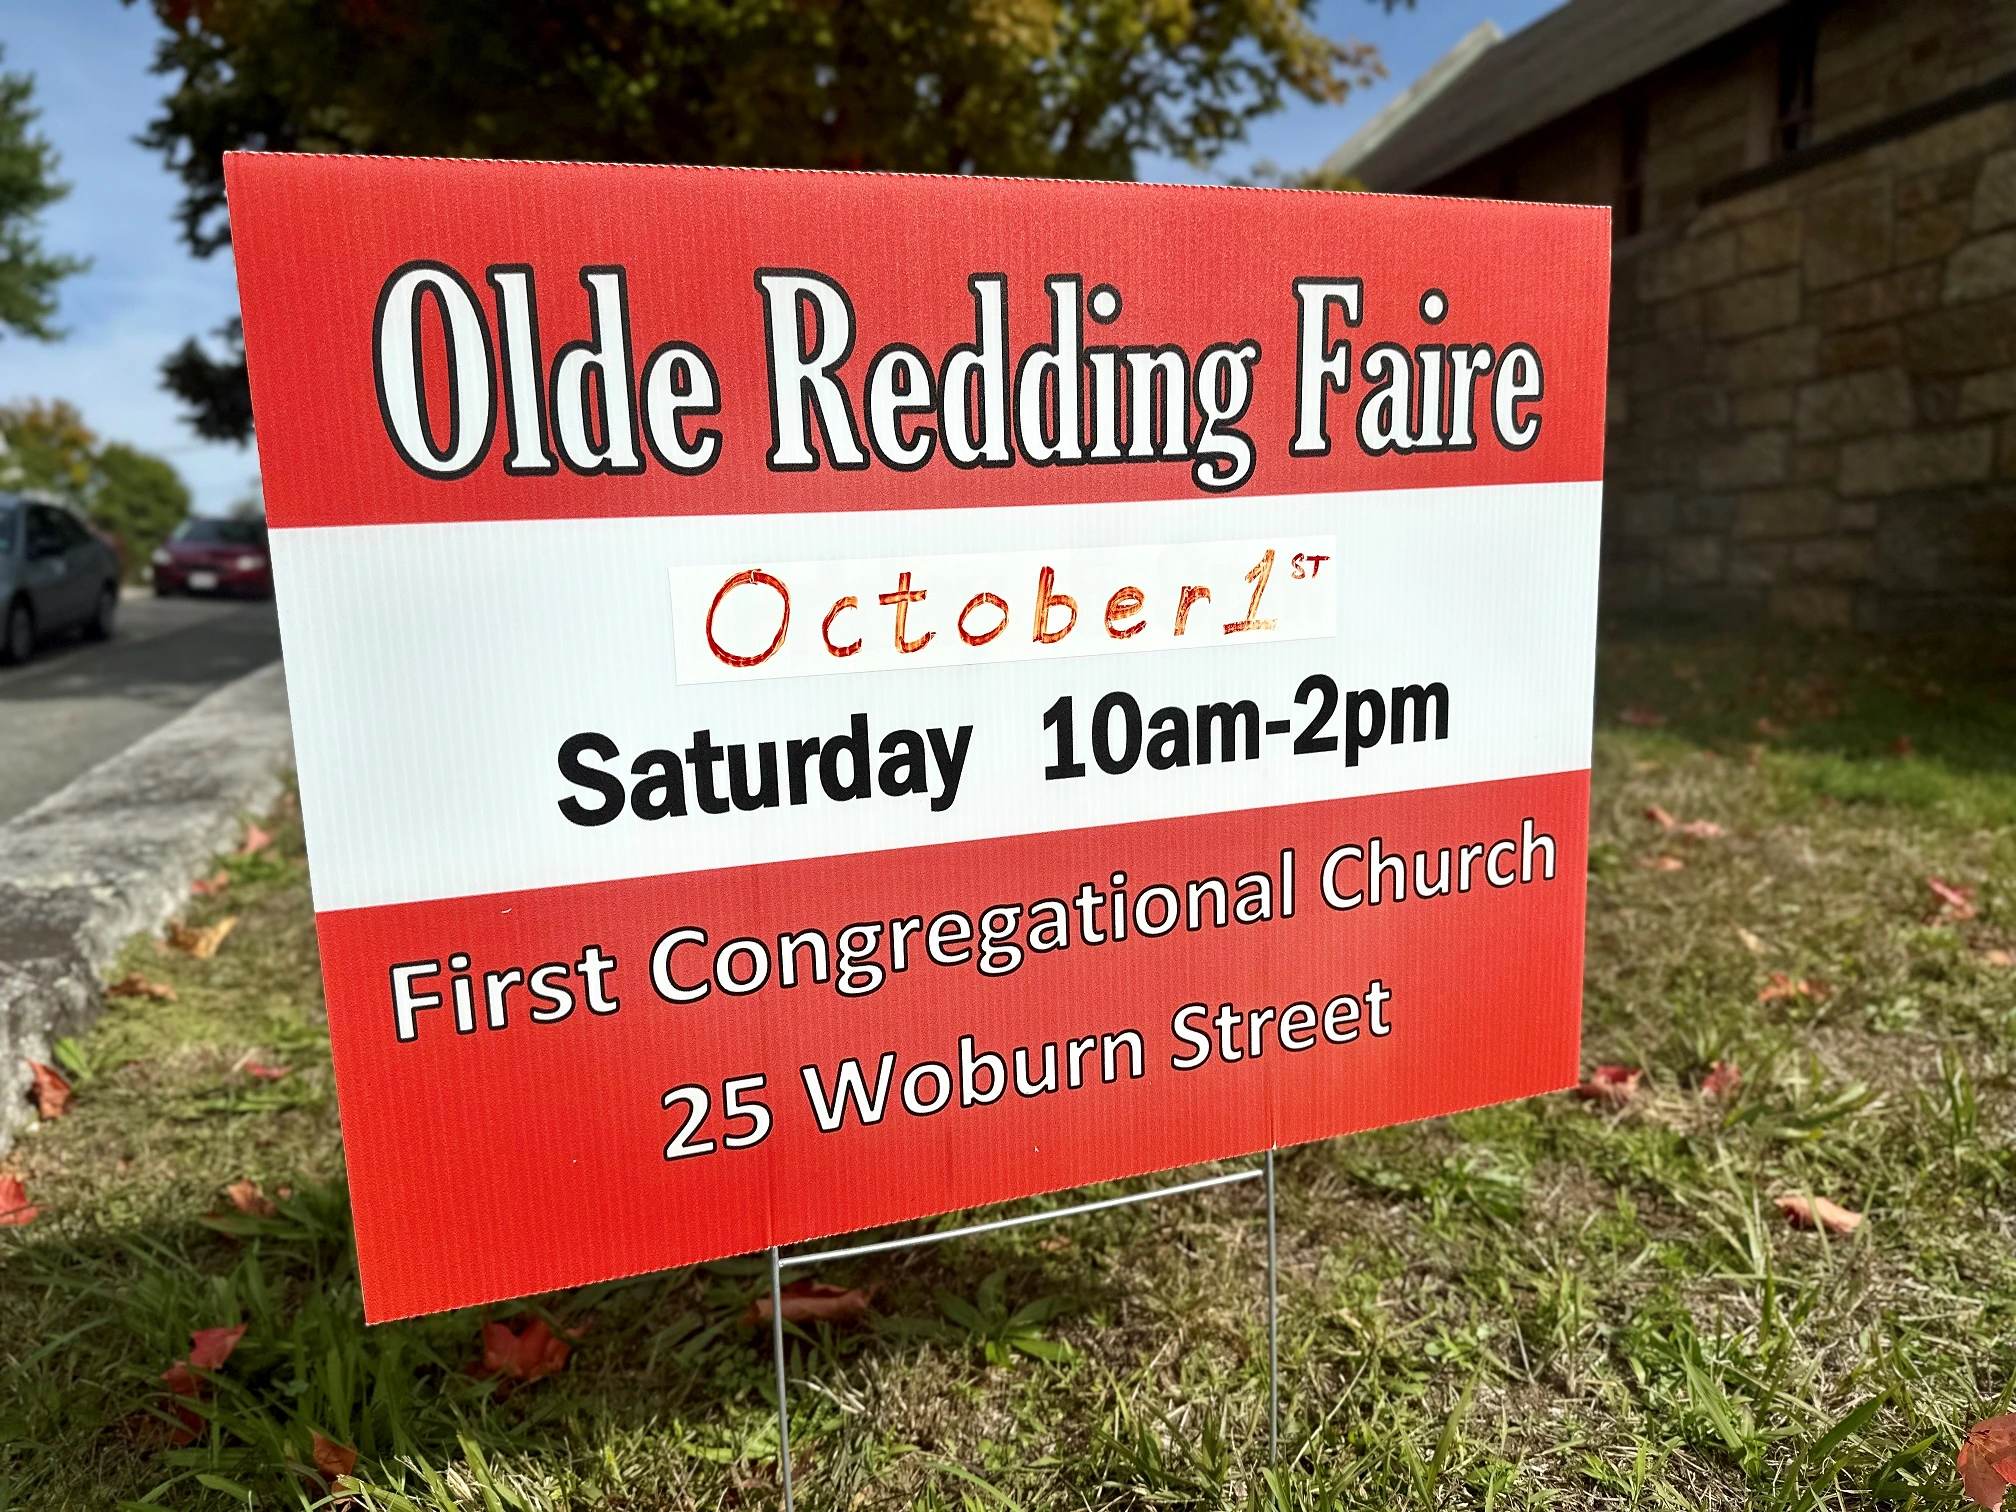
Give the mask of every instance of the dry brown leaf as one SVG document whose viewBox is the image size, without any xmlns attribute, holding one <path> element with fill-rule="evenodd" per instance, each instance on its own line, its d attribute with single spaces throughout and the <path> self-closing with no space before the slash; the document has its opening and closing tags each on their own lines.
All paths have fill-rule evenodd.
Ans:
<svg viewBox="0 0 2016 1512">
<path fill-rule="evenodd" d="M 1641 868 L 1660 873 L 1670 873 L 1684 870 L 1686 863 L 1682 858 L 1667 855 L 1661 855 L 1650 857 L 1641 857 L 1637 863 Z"/>
<path fill-rule="evenodd" d="M 2009 1485 L 2016 1482 L 2016 1414 L 2007 1414 L 1976 1423 L 1967 1435 L 1957 1457 L 1956 1466 L 1967 1499 L 1983 1509 L 1998 1508 Z"/>
<path fill-rule="evenodd" d="M 500 1375 L 509 1381 L 531 1382 L 558 1372 L 564 1365 L 574 1346 L 553 1334 L 544 1319 L 533 1319 L 519 1330 L 506 1323 L 485 1324 L 482 1331 L 484 1355 L 478 1375 Z"/>
<path fill-rule="evenodd" d="M 1764 956 L 1767 948 L 1764 941 L 1756 934 L 1743 926 L 1736 926 L 1736 933 L 1741 943 L 1755 956 Z"/>
<path fill-rule="evenodd" d="M 1619 714 L 1620 723 L 1637 728 L 1657 728 L 1665 726 L 1666 718 L 1663 714 L 1641 707 L 1634 706 L 1626 708 Z"/>
<path fill-rule="evenodd" d="M 1939 906 L 1929 922 L 1965 922 L 1975 918 L 1977 911 L 1974 901 L 1975 888 L 1969 886 L 1950 884 L 1936 876 L 1928 876 L 1925 880 L 1928 888 L 1939 901 Z"/>
<path fill-rule="evenodd" d="M 2016 953 L 2006 949 L 1992 948 L 1982 952 L 1983 962 L 1987 965 L 2006 968 L 2016 966 Z"/>
<path fill-rule="evenodd" d="M 781 1291 L 784 1320 L 795 1322 L 819 1321 L 842 1322 L 855 1320 L 868 1311 L 876 1287 L 846 1289 L 816 1281 L 806 1280 L 792 1283 Z M 742 1314 L 742 1323 L 752 1326 L 769 1322 L 772 1315 L 771 1300 L 767 1292 L 753 1300 Z"/>
<path fill-rule="evenodd" d="M 1574 1089 L 1577 1095 L 1585 1099 L 1601 1101 L 1613 1107 L 1620 1107 L 1634 1097 L 1644 1073 L 1642 1068 L 1603 1064 L 1595 1067 L 1587 1079 Z"/>
<path fill-rule="evenodd" d="M 1836 1235 L 1852 1233 L 1864 1223 L 1864 1215 L 1844 1208 L 1825 1198 L 1786 1193 L 1775 1198 L 1774 1203 L 1795 1227 L 1806 1229 L 1819 1228 Z"/>
<path fill-rule="evenodd" d="M 312 1463 L 330 1482 L 353 1473 L 358 1455 L 358 1450 L 328 1438 L 318 1431 L 311 1431 Z"/>
<path fill-rule="evenodd" d="M 238 1212 L 247 1216 L 270 1217 L 275 1216 L 278 1210 L 274 1203 L 264 1195 L 259 1186 L 247 1177 L 227 1185 L 224 1190 Z"/>
<path fill-rule="evenodd" d="M 1677 832 L 1690 838 L 1703 839 L 1711 839 L 1723 837 L 1727 831 L 1717 822 L 1707 820 L 1695 820 L 1677 825 Z"/>
<path fill-rule="evenodd" d="M 34 1221 L 41 1211 L 38 1207 L 29 1204 L 25 1186 L 18 1177 L 10 1174 L 0 1174 L 0 1226 L 24 1226 Z"/>
<path fill-rule="evenodd" d="M 242 1068 L 245 1074 L 262 1081 L 276 1081 L 284 1078 L 292 1073 L 292 1067 L 266 1065 L 256 1061 L 247 1061 Z"/>
<path fill-rule="evenodd" d="M 158 1001 L 175 1002 L 177 997 L 175 989 L 167 984 L 152 982 L 136 972 L 129 973 L 105 989 L 107 995 L 115 997 L 143 997 Z"/>
<path fill-rule="evenodd" d="M 248 824 L 243 841 L 234 853 L 241 857 L 251 856 L 268 847 L 272 841 L 272 834 L 255 824 Z"/>
<path fill-rule="evenodd" d="M 1674 816 L 1661 806 L 1655 804 L 1647 807 L 1642 812 L 1644 818 L 1658 825 L 1662 830 L 1672 831 L 1678 823 Z"/>
<path fill-rule="evenodd" d="M 1786 1001 L 1824 1002 L 1832 993 L 1826 982 L 1815 979 L 1794 979 L 1786 972 L 1773 972 L 1758 993 L 1758 1002 L 1763 1003 Z"/>
<path fill-rule="evenodd" d="M 210 877 L 193 881 L 190 886 L 191 892 L 201 896 L 215 896 L 221 894 L 229 887 L 231 879 L 228 871 L 219 870 Z"/>
<path fill-rule="evenodd" d="M 31 1060 L 26 1062 L 33 1076 L 33 1092 L 39 1116 L 44 1119 L 52 1119 L 66 1115 L 74 1092 L 69 1081 L 53 1068 L 42 1063 Z"/>
<path fill-rule="evenodd" d="M 201 960 L 208 960 L 215 956 L 224 939 L 231 933 L 237 921 L 237 916 L 227 916 L 210 925 L 198 928 L 187 926 L 180 919 L 170 921 L 166 936 L 167 944 L 173 949 Z"/>
<path fill-rule="evenodd" d="M 1713 1063 L 1709 1072 L 1702 1082 L 1701 1091 L 1706 1095 L 1718 1098 L 1733 1097 L 1742 1085 L 1742 1073 L 1740 1067 L 1734 1062 L 1718 1060 Z"/>
<path fill-rule="evenodd" d="M 191 1332 L 191 1351 L 186 1358 L 175 1362 L 160 1378 L 173 1396 L 201 1400 L 206 1396 L 208 1383 L 196 1374 L 197 1370 L 212 1371 L 220 1369 L 230 1356 L 246 1331 L 246 1324 L 233 1327 L 218 1327 Z M 190 1444 L 204 1429 L 202 1417 L 186 1407 L 178 1406 L 175 1411 L 181 1423 L 172 1440 L 178 1446 Z"/>
</svg>

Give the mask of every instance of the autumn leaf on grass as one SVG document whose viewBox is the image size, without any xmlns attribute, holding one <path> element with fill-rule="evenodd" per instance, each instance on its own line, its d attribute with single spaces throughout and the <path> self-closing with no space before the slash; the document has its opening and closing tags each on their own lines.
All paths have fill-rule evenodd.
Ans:
<svg viewBox="0 0 2016 1512">
<path fill-rule="evenodd" d="M 31 1060 L 26 1062 L 33 1074 L 33 1092 L 39 1116 L 44 1119 L 52 1119 L 66 1115 L 73 1096 L 72 1084 L 53 1068 L 42 1063 Z"/>
<path fill-rule="evenodd" d="M 1823 1229 L 1829 1233 L 1839 1235 L 1851 1233 L 1861 1226 L 1865 1215 L 1844 1208 L 1825 1198 L 1807 1196 L 1800 1194 L 1785 1194 L 1775 1198 L 1774 1203 L 1795 1227 L 1806 1229 Z"/>
<path fill-rule="evenodd" d="M 330 1482 L 353 1473 L 358 1455 L 357 1450 L 329 1438 L 318 1431 L 311 1430 L 312 1463 Z"/>
<path fill-rule="evenodd" d="M 1623 710 L 1618 716 L 1621 723 L 1636 728 L 1658 728 L 1665 726 L 1666 718 L 1663 714 L 1638 706 L 1631 706 Z"/>
<path fill-rule="evenodd" d="M 1982 959 L 1985 965 L 2004 968 L 2016 966 L 2016 952 L 2004 949 L 1994 948 L 1982 952 Z"/>
<path fill-rule="evenodd" d="M 1832 993 L 1826 982 L 1801 978 L 1795 979 L 1783 972 L 1773 972 L 1758 993 L 1758 1001 L 1765 1004 L 1783 1001 L 1797 1001 L 1824 1002 Z"/>
<path fill-rule="evenodd" d="M 272 842 L 272 835 L 256 824 L 248 824 L 244 838 L 234 854 L 241 857 L 249 857 L 267 848 Z"/>
<path fill-rule="evenodd" d="M 485 1324 L 482 1331 L 484 1353 L 482 1364 L 474 1373 L 486 1376 L 502 1376 L 506 1382 L 532 1382 L 553 1374 L 562 1369 L 574 1346 L 554 1335 L 544 1319 L 533 1319 L 518 1330 L 506 1323 Z"/>
<path fill-rule="evenodd" d="M 1966 1498 L 1982 1508 L 1999 1508 L 2008 1485 L 2016 1482 L 2016 1414 L 2008 1414 L 1975 1423 L 1963 1443 L 1955 1463 Z"/>
<path fill-rule="evenodd" d="M 24 1226 L 34 1220 L 42 1210 L 29 1204 L 25 1187 L 18 1177 L 8 1174 L 0 1174 L 0 1226 Z"/>
<path fill-rule="evenodd" d="M 1745 927 L 1737 926 L 1736 933 L 1739 940 L 1753 955 L 1761 957 L 1765 954 L 1767 948 L 1764 941 L 1756 934 Z"/>
<path fill-rule="evenodd" d="M 266 1065 L 256 1061 L 247 1061 L 242 1068 L 244 1073 L 258 1080 L 271 1082 L 280 1080 L 292 1074 L 292 1067 Z"/>
<path fill-rule="evenodd" d="M 1646 807 L 1642 812 L 1644 818 L 1656 824 L 1663 830 L 1672 831 L 1679 823 L 1672 814 L 1657 804 Z"/>
<path fill-rule="evenodd" d="M 1733 1097 L 1742 1085 L 1742 1073 L 1739 1066 L 1733 1062 L 1718 1060 L 1713 1063 L 1709 1072 L 1700 1086 L 1704 1095 L 1719 1098 Z"/>
<path fill-rule="evenodd" d="M 1911 737 L 1908 733 L 1899 735 L 1890 748 L 1891 754 L 1900 758 L 1909 757 L 1915 754 L 1915 747 Z"/>
<path fill-rule="evenodd" d="M 190 890 L 200 896 L 215 896 L 221 894 L 229 887 L 231 880 L 229 872 L 221 869 L 209 877 L 193 881 L 190 885 Z"/>
<path fill-rule="evenodd" d="M 114 997 L 144 997 L 155 1001 L 174 1002 L 178 998 L 175 989 L 169 985 L 150 981 L 137 972 L 131 972 L 105 988 L 106 995 Z"/>
<path fill-rule="evenodd" d="M 234 928 L 237 921 L 236 916 L 227 916 L 210 925 L 198 928 L 187 926 L 179 919 L 171 920 L 167 928 L 166 941 L 170 948 L 202 960 L 212 959 L 224 940 Z"/>
<path fill-rule="evenodd" d="M 869 1309 L 875 1287 L 848 1289 L 817 1281 L 806 1280 L 793 1283 L 782 1289 L 782 1307 L 784 1320 L 794 1322 L 846 1322 L 859 1318 Z M 772 1314 L 771 1299 L 767 1293 L 753 1300 L 741 1316 L 744 1325 L 753 1326 L 770 1322 Z"/>
<path fill-rule="evenodd" d="M 1712 820 L 1694 820 L 1678 824 L 1676 828 L 1678 833 L 1696 839 L 1714 839 L 1723 837 L 1726 832 L 1723 826 Z"/>
<path fill-rule="evenodd" d="M 238 1212 L 243 1215 L 261 1217 L 271 1217 L 276 1215 L 278 1210 L 275 1204 L 263 1194 L 258 1184 L 246 1177 L 225 1186 L 225 1192 Z"/>
<path fill-rule="evenodd" d="M 1613 1107 L 1620 1107 L 1634 1097 L 1644 1073 L 1642 1068 L 1604 1064 L 1596 1066 L 1588 1078 L 1574 1089 L 1577 1095 L 1585 1099 L 1601 1101 Z"/>
<path fill-rule="evenodd" d="M 218 1370 L 225 1364 L 246 1331 L 246 1324 L 192 1331 L 190 1353 L 185 1359 L 176 1361 L 160 1378 L 173 1396 L 201 1400 L 207 1395 L 207 1383 L 195 1372 Z M 203 1418 L 185 1407 L 176 1407 L 176 1414 L 180 1424 L 172 1440 L 179 1446 L 192 1442 L 202 1432 Z"/>
<path fill-rule="evenodd" d="M 1683 870 L 1686 864 L 1684 860 L 1678 857 L 1667 855 L 1660 855 L 1652 857 L 1641 857 L 1637 863 L 1641 868 L 1660 873 L 1670 873 Z"/>
<path fill-rule="evenodd" d="M 1974 887 L 1951 884 L 1936 876 L 1928 876 L 1925 880 L 1928 888 L 1939 901 L 1939 906 L 1927 922 L 1963 922 L 1974 919 L 1977 911 L 1974 901 Z"/>
</svg>

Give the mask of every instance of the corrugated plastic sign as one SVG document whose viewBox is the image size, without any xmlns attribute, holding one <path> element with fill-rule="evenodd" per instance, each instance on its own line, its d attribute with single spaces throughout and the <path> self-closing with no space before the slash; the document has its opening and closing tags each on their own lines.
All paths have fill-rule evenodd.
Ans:
<svg viewBox="0 0 2016 1512">
<path fill-rule="evenodd" d="M 668 168 L 232 155 L 226 171 L 359 1253 L 373 1320 L 572 1285 L 1424 1117 L 1569 1085 L 1577 1062 L 1610 239 L 1602 210 L 1320 193 Z"/>
</svg>

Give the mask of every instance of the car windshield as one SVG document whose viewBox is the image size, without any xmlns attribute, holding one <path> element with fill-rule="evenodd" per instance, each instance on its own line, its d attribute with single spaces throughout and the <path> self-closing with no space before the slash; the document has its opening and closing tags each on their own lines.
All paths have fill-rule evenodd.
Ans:
<svg viewBox="0 0 2016 1512">
<path fill-rule="evenodd" d="M 241 520 L 192 517 L 184 520 L 173 532 L 171 540 L 196 544 L 262 547 L 265 543 L 265 528 L 262 522 Z"/>
<path fill-rule="evenodd" d="M 12 552 L 21 511 L 18 506 L 0 502 L 0 556 L 5 556 Z"/>
</svg>

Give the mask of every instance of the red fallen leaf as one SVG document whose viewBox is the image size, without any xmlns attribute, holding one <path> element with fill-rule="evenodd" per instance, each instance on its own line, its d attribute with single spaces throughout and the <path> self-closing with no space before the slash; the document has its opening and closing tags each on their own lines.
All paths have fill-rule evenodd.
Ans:
<svg viewBox="0 0 2016 1512">
<path fill-rule="evenodd" d="M 1701 1089 L 1704 1095 L 1720 1098 L 1733 1096 L 1740 1088 L 1742 1083 L 1742 1073 L 1739 1066 L 1732 1062 L 1718 1060 L 1713 1063 L 1709 1072 L 1702 1082 Z"/>
<path fill-rule="evenodd" d="M 1661 806 L 1655 804 L 1643 809 L 1643 817 L 1659 826 L 1663 830 L 1671 831 L 1678 825 L 1676 818 Z"/>
<path fill-rule="evenodd" d="M 1963 1443 L 1955 1462 L 1965 1496 L 1979 1507 L 1990 1509 L 1999 1507 L 2009 1484 L 2016 1483 L 2016 1414 L 2008 1414 L 1975 1423 Z"/>
<path fill-rule="evenodd" d="M 1937 876 L 1927 876 L 1926 885 L 1940 903 L 1934 919 L 1961 922 L 1973 919 L 1976 915 L 1976 907 L 1973 901 L 1975 889 L 1969 886 L 1949 884 Z"/>
<path fill-rule="evenodd" d="M 27 1062 L 33 1075 L 33 1090 L 39 1117 L 51 1119 L 63 1116 L 68 1112 L 73 1095 L 72 1085 L 58 1072 L 45 1064 L 31 1060 Z"/>
<path fill-rule="evenodd" d="M 1837 1235 L 1851 1233 L 1862 1225 L 1865 1215 L 1844 1208 L 1825 1198 L 1804 1196 L 1799 1194 L 1785 1194 L 1773 1199 L 1774 1203 L 1795 1227 L 1806 1229 L 1818 1228 Z"/>
<path fill-rule="evenodd" d="M 319 1471 L 331 1481 L 353 1473 L 358 1454 L 356 1449 L 330 1439 L 318 1431 L 311 1431 L 312 1462 Z"/>
<path fill-rule="evenodd" d="M 272 1066 L 253 1061 L 247 1061 L 242 1068 L 246 1074 L 256 1079 L 266 1081 L 276 1081 L 284 1078 L 292 1073 L 292 1067 Z"/>
<path fill-rule="evenodd" d="M 247 1330 L 247 1324 L 228 1327 L 215 1327 L 192 1332 L 191 1339 L 192 1347 L 187 1363 L 193 1368 L 213 1371 L 220 1368 L 229 1358 Z"/>
<path fill-rule="evenodd" d="M 190 890 L 200 896 L 213 896 L 221 894 L 229 887 L 231 879 L 228 871 L 220 870 L 208 878 L 199 879 L 190 883 Z"/>
<path fill-rule="evenodd" d="M 106 995 L 116 997 L 145 997 L 156 1001 L 173 1002 L 178 997 L 173 986 L 150 981 L 137 972 L 131 972 L 105 989 Z"/>
<path fill-rule="evenodd" d="M 0 1174 L 0 1226 L 24 1226 L 33 1221 L 40 1213 L 39 1207 L 30 1205 L 25 1187 L 18 1177 L 8 1174 Z"/>
<path fill-rule="evenodd" d="M 1898 757 L 1908 757 L 1915 754 L 1915 747 L 1911 737 L 1907 734 L 1900 734 L 1890 748 L 1890 753 Z"/>
<path fill-rule="evenodd" d="M 1637 728 L 1658 728 L 1665 725 L 1667 719 L 1663 714 L 1637 706 L 1625 708 L 1619 715 L 1619 722 Z"/>
<path fill-rule="evenodd" d="M 781 1291 L 784 1320 L 796 1322 L 818 1321 L 847 1322 L 858 1318 L 868 1311 L 875 1287 L 847 1289 L 816 1281 L 807 1280 L 792 1283 Z M 765 1293 L 753 1300 L 742 1315 L 741 1322 L 751 1326 L 769 1322 L 772 1315 L 771 1298 Z"/>
<path fill-rule="evenodd" d="M 224 1190 L 239 1214 L 263 1217 L 275 1216 L 278 1210 L 274 1203 L 264 1195 L 257 1183 L 244 1178 L 228 1185 Z"/>
<path fill-rule="evenodd" d="M 1678 857 L 1667 855 L 1660 855 L 1652 857 L 1641 857 L 1637 863 L 1641 868 L 1662 873 L 1670 873 L 1679 871 L 1685 868 L 1686 862 Z"/>
<path fill-rule="evenodd" d="M 246 1325 L 192 1331 L 190 1355 L 185 1359 L 175 1362 L 160 1378 L 174 1397 L 202 1400 L 207 1393 L 207 1383 L 194 1372 L 198 1370 L 217 1370 L 226 1362 L 246 1331 Z M 174 1410 L 179 1423 L 172 1440 L 178 1446 L 187 1445 L 203 1432 L 203 1417 L 186 1407 L 177 1405 Z"/>
<path fill-rule="evenodd" d="M 1720 824 L 1710 820 L 1696 820 L 1677 825 L 1677 832 L 1695 839 L 1712 839 L 1722 837 L 1726 832 Z"/>
<path fill-rule="evenodd" d="M 574 1346 L 554 1335 L 543 1319 L 534 1319 L 518 1331 L 506 1323 L 485 1324 L 482 1331 L 484 1354 L 480 1375 L 503 1375 L 507 1380 L 531 1382 L 558 1372 L 564 1365 Z"/>
<path fill-rule="evenodd" d="M 1792 978 L 1785 972 L 1774 972 L 1769 975 L 1766 985 L 1759 989 L 1758 1000 L 1762 1003 L 1797 1000 L 1823 1003 L 1831 994 L 1831 990 L 1824 981 Z"/>
<path fill-rule="evenodd" d="M 272 835 L 255 824 L 248 824 L 243 841 L 234 854 L 243 857 L 253 855 L 269 846 L 272 841 Z"/>
<path fill-rule="evenodd" d="M 1577 1095 L 1585 1099 L 1601 1101 L 1613 1107 L 1620 1107 L 1634 1096 L 1644 1073 L 1642 1068 L 1603 1064 L 1596 1066 L 1588 1078 L 1574 1089 Z"/>
</svg>

